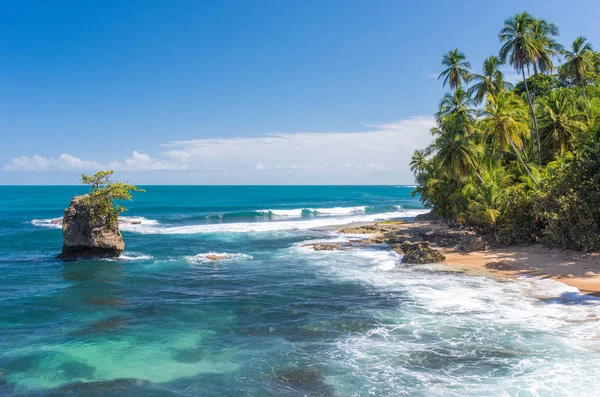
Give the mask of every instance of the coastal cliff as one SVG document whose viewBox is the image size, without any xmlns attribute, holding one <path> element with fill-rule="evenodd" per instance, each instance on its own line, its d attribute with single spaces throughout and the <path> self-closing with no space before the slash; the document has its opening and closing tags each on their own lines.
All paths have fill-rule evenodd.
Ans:
<svg viewBox="0 0 600 397">
<path fill-rule="evenodd" d="M 62 223 L 63 239 L 63 248 L 59 258 L 66 259 L 88 258 L 99 257 L 118 257 L 124 249 L 124 242 L 121 235 L 118 222 L 109 222 L 107 216 L 94 216 L 92 207 L 89 199 L 89 195 L 74 196 L 69 206 L 65 209 Z"/>
</svg>

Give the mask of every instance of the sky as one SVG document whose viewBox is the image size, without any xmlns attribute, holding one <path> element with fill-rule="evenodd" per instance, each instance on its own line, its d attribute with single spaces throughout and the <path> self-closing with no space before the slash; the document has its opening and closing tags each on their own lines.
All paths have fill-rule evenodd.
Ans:
<svg viewBox="0 0 600 397">
<path fill-rule="evenodd" d="M 525 10 L 560 26 L 560 42 L 568 46 L 576 36 L 583 35 L 600 48 L 599 9 L 595 1 L 582 0 L 567 6 L 561 1 L 444 2 L 440 1 L 403 2 L 394 0 L 210 1 L 36 1 L 17 0 L 0 2 L 0 184 L 78 184 L 81 174 L 103 169 L 115 169 L 116 178 L 139 184 L 413 184 L 408 162 L 413 151 L 428 144 L 438 101 L 444 90 L 437 78 L 442 54 L 458 46 L 478 71 L 484 58 L 497 52 L 500 46 L 497 35 L 505 18 Z M 519 77 L 507 68 L 507 77 L 513 80 Z"/>
</svg>

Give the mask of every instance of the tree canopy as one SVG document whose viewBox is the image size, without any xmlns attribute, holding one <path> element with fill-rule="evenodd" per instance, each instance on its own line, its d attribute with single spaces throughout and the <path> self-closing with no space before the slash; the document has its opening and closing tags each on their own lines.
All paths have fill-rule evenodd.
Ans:
<svg viewBox="0 0 600 397">
<path fill-rule="evenodd" d="M 432 129 L 433 143 L 424 149 L 416 151 L 409 162 L 418 185 L 413 194 L 419 196 L 424 205 L 433 207 L 433 211 L 451 224 L 459 224 L 492 234 L 506 243 L 538 241 L 557 246 L 588 250 L 600 250 L 600 55 L 584 37 L 577 37 L 566 51 L 557 40 L 559 31 L 557 25 L 524 12 L 506 19 L 498 36 L 501 43 L 498 53 L 484 59 L 480 74 L 473 72 L 465 55 L 457 48 L 443 55 L 440 78 L 450 90 L 440 100 L 436 116 L 437 126 Z M 505 62 L 521 75 L 522 81 L 514 86 L 506 81 L 502 69 Z"/>
</svg>

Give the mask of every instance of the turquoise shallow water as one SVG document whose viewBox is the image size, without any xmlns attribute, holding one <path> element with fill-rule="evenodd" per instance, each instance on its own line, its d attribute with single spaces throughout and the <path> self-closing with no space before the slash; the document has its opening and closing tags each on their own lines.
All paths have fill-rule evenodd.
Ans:
<svg viewBox="0 0 600 397">
<path fill-rule="evenodd" d="M 168 187 L 148 186 L 146 194 L 138 194 L 125 215 L 143 224 L 122 226 L 127 248 L 119 260 L 61 262 L 52 258 L 60 251 L 62 233 L 48 221 L 61 215 L 71 196 L 86 191 L 78 187 L 0 187 L 0 395 L 67 396 L 542 396 L 597 396 L 597 379 L 600 372 L 600 303 L 552 280 L 502 281 L 447 272 L 441 266 L 402 266 L 397 255 L 378 247 L 319 253 L 301 245 L 309 241 L 347 240 L 331 227 L 351 222 L 412 216 L 423 211 L 408 187 Z M 205 258 L 209 253 L 228 253 L 230 259 L 213 263 Z"/>
</svg>

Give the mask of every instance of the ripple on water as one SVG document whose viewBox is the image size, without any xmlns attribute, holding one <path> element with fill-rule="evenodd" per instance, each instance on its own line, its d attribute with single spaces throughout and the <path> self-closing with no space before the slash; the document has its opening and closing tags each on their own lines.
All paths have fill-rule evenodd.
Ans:
<svg viewBox="0 0 600 397">
<path fill-rule="evenodd" d="M 0 393 L 10 385 L 20 391 L 48 391 L 49 395 L 112 395 L 201 395 L 220 396 L 254 395 L 277 396 L 323 395 L 432 396 L 592 396 L 589 385 L 581 380 L 592 379 L 600 372 L 600 303 L 560 283 L 527 279 L 501 282 L 494 279 L 447 272 L 438 266 L 403 266 L 394 253 L 371 247 L 335 252 L 319 252 L 301 247 L 301 237 L 286 235 L 277 240 L 260 239 L 244 246 L 244 238 L 236 237 L 236 248 L 197 246 L 197 239 L 178 240 L 186 249 L 160 254 L 148 246 L 131 251 L 154 256 L 131 261 L 86 261 L 54 265 L 44 263 L 36 270 L 59 280 L 59 287 L 19 304 L 22 315 L 13 314 L 23 332 L 0 356 L 0 368 L 10 382 L 0 383 Z M 240 256 L 221 264 L 205 257 L 211 252 L 252 252 L 252 258 Z M 329 232 L 312 232 L 302 237 L 323 240 L 329 238 Z M 46 332 L 34 331 L 44 324 Z"/>
</svg>

